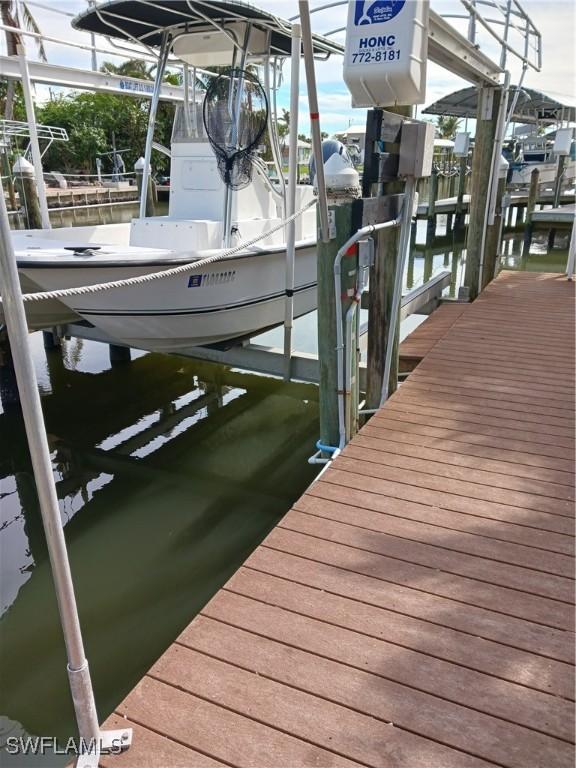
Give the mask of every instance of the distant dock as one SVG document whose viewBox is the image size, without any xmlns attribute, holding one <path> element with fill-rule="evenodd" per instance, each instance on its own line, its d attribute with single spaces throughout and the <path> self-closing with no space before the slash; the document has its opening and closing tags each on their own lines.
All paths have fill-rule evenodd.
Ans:
<svg viewBox="0 0 576 768">
<path fill-rule="evenodd" d="M 134 744 L 123 756 L 103 758 L 102 765 L 123 768 L 214 768 L 220 765 L 289 768 L 304 766 L 362 766 L 406 768 L 478 768 L 489 766 L 567 768 L 573 766 L 574 488 L 574 285 L 560 275 L 503 272 L 471 306 L 453 305 L 424 323 L 437 327 L 417 369 L 320 477 L 117 708 L 107 725 L 134 727 Z"/>
</svg>

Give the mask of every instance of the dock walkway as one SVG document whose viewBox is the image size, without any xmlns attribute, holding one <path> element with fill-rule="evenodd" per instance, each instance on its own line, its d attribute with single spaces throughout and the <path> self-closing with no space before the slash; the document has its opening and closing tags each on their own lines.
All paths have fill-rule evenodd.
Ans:
<svg viewBox="0 0 576 768">
<path fill-rule="evenodd" d="M 428 318 L 423 322 L 402 341 L 399 348 L 399 354 L 400 372 L 409 372 L 414 369 L 449 330 L 469 305 L 463 302 L 447 301 L 439 305 Z"/>
<path fill-rule="evenodd" d="M 107 724 L 134 726 L 134 745 L 123 756 L 104 758 L 103 765 L 119 768 L 215 768 L 222 765 L 273 768 L 371 766 L 375 768 L 481 768 L 494 765 L 512 768 L 567 768 L 573 765 L 574 491 L 574 286 L 559 275 L 505 272 L 456 320 L 392 398 L 313 485 L 124 700 Z"/>
</svg>

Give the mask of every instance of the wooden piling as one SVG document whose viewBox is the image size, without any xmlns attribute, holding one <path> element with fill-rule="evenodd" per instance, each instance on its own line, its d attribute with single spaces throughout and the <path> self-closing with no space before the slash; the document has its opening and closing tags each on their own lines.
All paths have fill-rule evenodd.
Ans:
<svg viewBox="0 0 576 768">
<path fill-rule="evenodd" d="M 482 274 L 482 290 L 494 279 L 497 273 L 499 260 L 499 254 L 502 232 L 502 220 L 503 216 L 502 201 L 506 186 L 506 176 L 498 179 L 498 186 L 496 200 L 495 215 L 493 224 L 488 226 L 486 235 L 484 264 Z"/>
<path fill-rule="evenodd" d="M 427 219 L 427 232 L 426 239 L 428 244 L 433 239 L 436 229 L 436 201 L 438 197 L 438 168 L 434 165 L 429 181 L 429 193 Z"/>
<path fill-rule="evenodd" d="M 564 173 L 565 163 L 565 155 L 559 155 L 558 160 L 557 171 L 554 186 L 553 208 L 556 208 L 560 206 L 562 182 Z M 554 246 L 556 232 L 555 228 L 551 228 L 548 237 L 548 249 L 551 250 Z"/>
<path fill-rule="evenodd" d="M 465 224 L 464 195 L 465 195 L 467 166 L 468 158 L 466 156 L 460 158 L 458 180 L 458 184 L 456 210 L 454 221 L 454 231 L 463 231 Z"/>
<path fill-rule="evenodd" d="M 42 229 L 42 219 L 38 194 L 33 166 L 20 156 L 16 162 L 13 168 L 15 183 L 24 217 L 26 229 Z"/>
<path fill-rule="evenodd" d="M 370 271 L 370 288 L 366 408 L 371 409 L 380 406 L 389 325 L 391 318 L 395 274 L 399 242 L 399 228 L 383 230 L 378 233 L 374 263 Z M 399 145 L 403 117 L 410 117 L 410 107 L 398 107 L 394 111 L 370 110 L 367 116 L 367 123 L 365 156 L 369 158 L 369 165 L 365 164 L 363 182 L 363 197 L 369 197 L 372 192 L 372 184 L 376 182 L 379 195 L 394 196 L 403 191 L 404 185 L 397 177 Z M 397 389 L 398 372 L 399 322 L 394 342 L 389 384 L 390 395 Z M 379 155 L 375 150 L 375 142 L 382 142 L 386 152 Z M 388 218 L 396 215 L 393 208 L 394 202 L 391 197 Z"/>
<path fill-rule="evenodd" d="M 468 245 L 464 283 L 470 300 L 474 300 L 478 295 L 480 266 L 482 259 L 483 235 L 486 212 L 489 202 L 490 183 L 492 171 L 493 148 L 496 136 L 499 109 L 502 92 L 500 88 L 480 87 L 479 92 L 477 122 L 473 157 L 470 212 L 468 234 Z"/>
<path fill-rule="evenodd" d="M 539 186 L 539 168 L 534 168 L 531 174 L 531 178 L 528 198 L 528 202 L 526 208 L 526 215 L 523 244 L 523 256 L 527 255 L 529 252 L 532 235 L 532 217 L 538 196 Z"/>
<path fill-rule="evenodd" d="M 317 245 L 318 305 L 317 319 L 318 325 L 318 348 L 320 391 L 319 400 L 320 430 L 320 444 L 337 447 L 339 443 L 336 320 L 336 301 L 334 285 L 334 261 L 339 250 L 352 234 L 352 204 L 348 202 L 343 203 L 330 205 L 329 210 L 332 232 L 335 236 L 325 243 L 320 238 Z M 348 292 L 354 286 L 356 278 L 355 268 L 349 268 L 350 257 L 346 256 L 342 259 L 342 315 L 344 319 L 351 302 Z M 329 457 L 329 453 L 324 453 L 324 457 Z M 355 251 L 353 256 L 356 265 Z"/>
<path fill-rule="evenodd" d="M 1 163 L 1 172 L 6 178 L 6 185 L 10 204 L 10 208 L 12 211 L 16 211 L 18 207 L 16 196 L 16 192 L 10 166 L 7 149 L 0 153 L 2 162 Z"/>
<path fill-rule="evenodd" d="M 5 411 L 12 406 L 18 405 L 20 401 L 18 387 L 8 337 L 5 331 L 0 333 L 0 402 Z"/>
</svg>

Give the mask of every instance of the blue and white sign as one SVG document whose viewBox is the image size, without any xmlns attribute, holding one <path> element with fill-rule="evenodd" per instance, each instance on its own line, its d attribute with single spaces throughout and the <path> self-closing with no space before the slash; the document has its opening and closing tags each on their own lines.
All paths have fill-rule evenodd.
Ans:
<svg viewBox="0 0 576 768">
<path fill-rule="evenodd" d="M 354 22 L 356 26 L 374 24 L 378 24 L 388 22 L 399 14 L 405 4 L 406 0 L 355 0 L 355 20 Z"/>
<path fill-rule="evenodd" d="M 425 99 L 426 67 L 428 31 L 428 0 L 350 0 L 349 5 L 343 76 L 352 96 L 352 106 L 359 107 L 409 105 L 422 103 Z"/>
</svg>

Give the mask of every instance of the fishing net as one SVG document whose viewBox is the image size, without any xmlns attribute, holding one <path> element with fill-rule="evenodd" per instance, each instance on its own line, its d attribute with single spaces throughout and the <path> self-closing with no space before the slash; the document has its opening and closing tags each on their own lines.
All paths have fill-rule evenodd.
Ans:
<svg viewBox="0 0 576 768">
<path fill-rule="evenodd" d="M 256 76 L 249 71 L 238 69 L 229 69 L 213 80 L 207 90 L 203 106 L 203 118 L 206 134 L 215 153 L 221 178 L 229 189 L 238 190 L 248 186 L 252 177 L 252 160 L 265 131 L 268 117 L 268 105 L 265 93 Z"/>
</svg>

